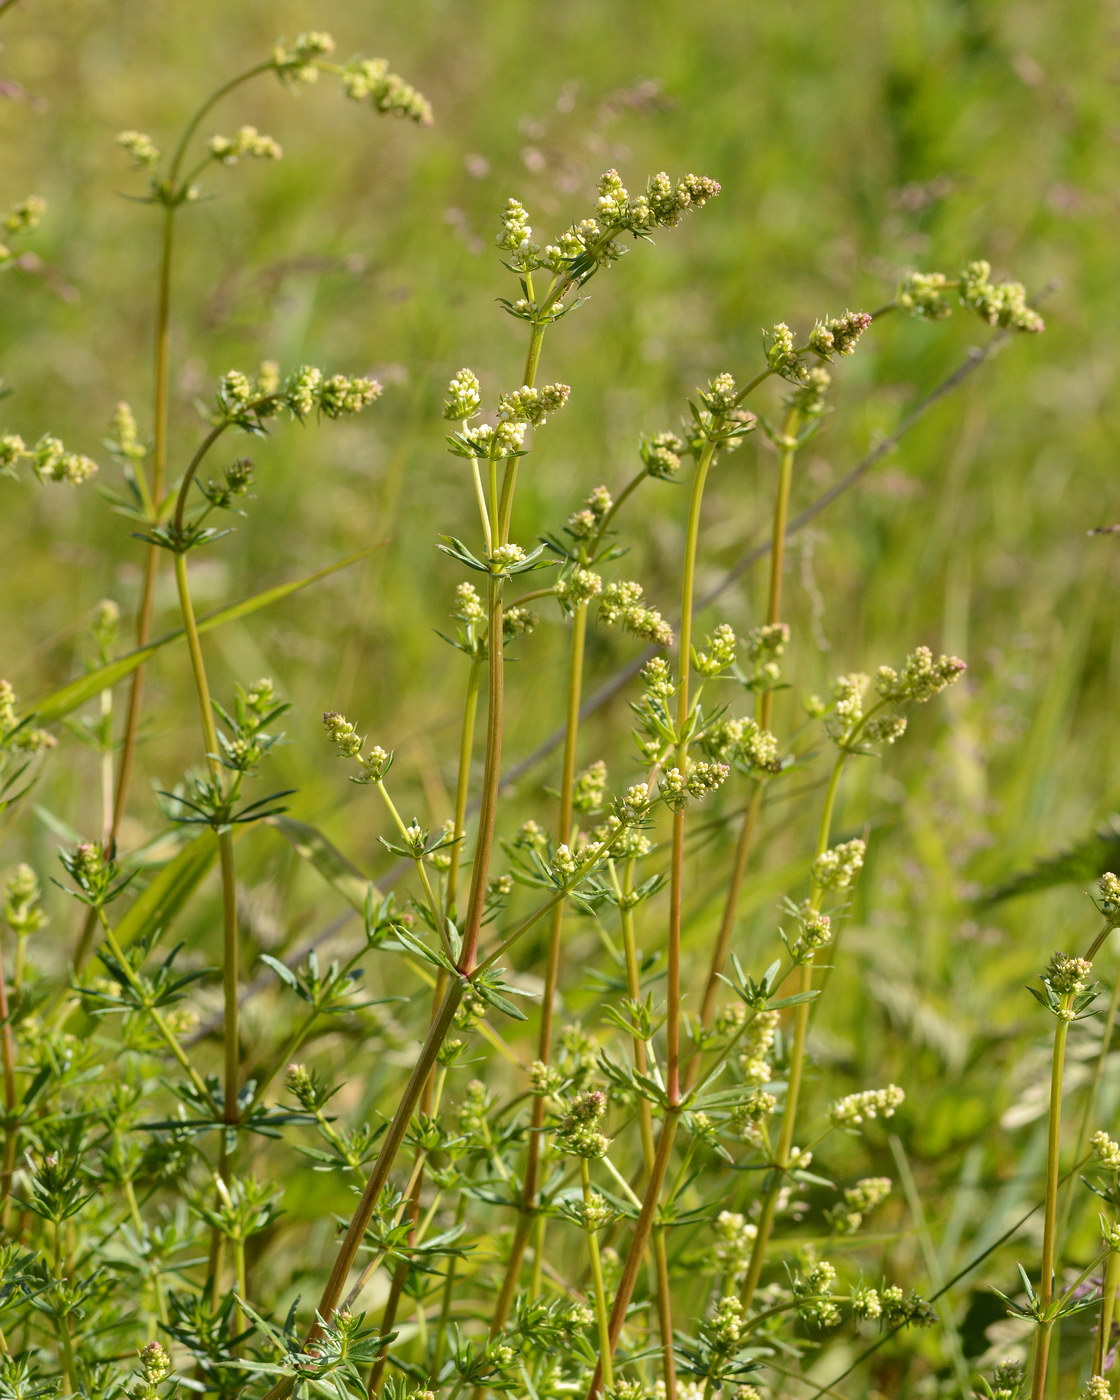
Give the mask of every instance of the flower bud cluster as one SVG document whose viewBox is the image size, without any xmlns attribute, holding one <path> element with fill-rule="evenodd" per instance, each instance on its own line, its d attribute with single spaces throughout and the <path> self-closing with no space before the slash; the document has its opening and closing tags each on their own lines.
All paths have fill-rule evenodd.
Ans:
<svg viewBox="0 0 1120 1400">
<path fill-rule="evenodd" d="M 213 158 L 224 165 L 233 165 L 243 158 L 278 160 L 282 155 L 281 146 L 271 137 L 260 133 L 256 127 L 243 124 L 235 137 L 216 135 L 210 138 L 208 147 Z"/>
<path fill-rule="evenodd" d="M 791 1286 L 798 1314 L 809 1325 L 824 1327 L 837 1325 L 841 1317 L 840 1310 L 832 1298 L 837 1276 L 835 1267 L 826 1261 L 817 1261 L 810 1266 L 804 1275 L 795 1277 Z"/>
<path fill-rule="evenodd" d="M 112 436 L 106 445 L 115 456 L 128 460 L 142 460 L 147 454 L 147 449 L 140 439 L 139 431 L 135 416 L 129 404 L 122 401 L 117 404 L 110 420 L 110 429 Z"/>
<path fill-rule="evenodd" d="M 280 41 L 274 46 L 272 59 L 274 68 L 281 80 L 294 84 L 310 84 L 317 81 L 319 73 L 316 60 L 327 57 L 334 51 L 335 42 L 331 34 L 320 31 L 301 32 L 290 44 Z"/>
<path fill-rule="evenodd" d="M 837 890 L 850 888 L 863 865 L 867 844 L 859 837 L 823 852 L 813 861 L 812 880 L 820 889 Z"/>
<path fill-rule="evenodd" d="M 640 672 L 645 694 L 648 698 L 656 700 L 667 700 L 675 694 L 676 688 L 669 663 L 663 656 L 655 656 L 647 662 Z"/>
<path fill-rule="evenodd" d="M 785 623 L 772 623 L 753 628 L 744 639 L 744 651 L 754 673 L 749 683 L 754 690 L 775 685 L 780 680 L 780 668 L 778 662 L 789 642 L 790 630 Z"/>
<path fill-rule="evenodd" d="M 117 144 L 123 148 L 132 158 L 136 169 L 152 170 L 159 162 L 162 153 L 147 134 L 129 129 L 118 134 L 116 138 Z"/>
<path fill-rule="evenodd" d="M 0 224 L 9 236 L 17 238 L 26 232 L 37 227 L 46 209 L 46 201 L 40 197 L 32 195 L 26 197 L 10 207 Z M 0 267 L 14 258 L 15 254 L 4 245 L 0 243 Z"/>
<path fill-rule="evenodd" d="M 772 371 L 788 381 L 799 384 L 804 381 L 807 371 L 797 351 L 796 340 L 790 327 L 784 323 L 776 323 L 764 337 L 764 345 L 767 364 Z"/>
<path fill-rule="evenodd" d="M 18 939 L 40 931 L 47 924 L 47 917 L 40 905 L 40 887 L 34 871 L 27 864 L 20 864 L 6 882 L 3 892 L 3 905 L 5 921 Z"/>
<path fill-rule="evenodd" d="M 757 1226 L 747 1220 L 742 1214 L 725 1210 L 720 1212 L 712 1224 L 714 1238 L 713 1249 L 714 1260 L 724 1270 L 734 1275 L 742 1274 L 747 1267 L 757 1234 Z"/>
<path fill-rule="evenodd" d="M 700 742 L 706 756 L 732 764 L 748 771 L 776 773 L 781 771 L 778 740 L 772 733 L 763 729 L 751 718 L 726 718 L 716 722 L 702 734 Z"/>
<path fill-rule="evenodd" d="M 592 490 L 581 509 L 570 516 L 566 528 L 568 534 L 575 539 L 588 539 L 599 531 L 605 518 L 613 507 L 613 499 L 607 486 L 598 486 Z"/>
<path fill-rule="evenodd" d="M 936 1310 L 914 1290 L 904 1293 L 900 1286 L 888 1286 L 879 1290 L 882 1307 L 882 1320 L 885 1326 L 892 1327 L 911 1325 L 926 1327 L 933 1325 L 937 1320 Z"/>
<path fill-rule="evenodd" d="M 790 946 L 791 955 L 798 964 L 810 962 L 817 952 L 828 945 L 832 941 L 833 933 L 829 916 L 815 909 L 810 901 L 806 901 L 798 908 L 797 915 L 801 931 L 798 937 Z"/>
<path fill-rule="evenodd" d="M 719 789 L 729 776 L 730 770 L 726 764 L 706 761 L 689 761 L 684 772 L 676 767 L 663 771 L 659 778 L 659 790 L 667 805 L 674 811 L 682 811 L 690 799 L 703 799 Z"/>
<path fill-rule="evenodd" d="M 326 376 L 315 366 L 301 366 L 290 374 L 281 386 L 278 382 L 274 366 L 263 366 L 261 376 L 254 377 L 236 369 L 223 374 L 219 384 L 218 407 L 220 418 L 232 422 L 253 423 L 275 415 L 285 408 L 301 421 L 315 409 L 332 419 L 360 412 L 382 394 L 380 382 L 369 378 L 340 375 Z"/>
<path fill-rule="evenodd" d="M 381 782 L 391 766 L 393 755 L 377 745 L 363 755 L 364 739 L 359 736 L 355 728 L 340 712 L 325 712 L 322 718 L 330 741 L 342 757 L 356 760 L 361 768 L 360 774 L 351 777 L 351 781 L 362 785 Z"/>
<path fill-rule="evenodd" d="M 709 678 L 718 675 L 734 664 L 736 653 L 737 641 L 734 631 L 730 625 L 725 623 L 719 625 L 711 635 L 705 639 L 703 650 L 692 648 L 692 664 L 695 671 L 702 677 Z"/>
<path fill-rule="evenodd" d="M 731 1123 L 740 1138 L 761 1150 L 766 1148 L 765 1122 L 775 1112 L 777 1105 L 776 1096 L 761 1089 L 755 1089 L 733 1108 L 731 1114 Z M 770 1066 L 765 1061 L 743 1057 L 752 1074 L 762 1074 L 763 1082 L 771 1077 Z"/>
<path fill-rule="evenodd" d="M 662 432 L 647 440 L 643 439 L 640 449 L 640 455 L 649 476 L 663 480 L 673 480 L 680 470 L 682 457 L 689 451 L 688 445 L 674 433 Z"/>
<path fill-rule="evenodd" d="M 1092 972 L 1092 964 L 1083 958 L 1056 951 L 1052 955 L 1043 979 L 1054 992 L 1060 995 L 1075 996 L 1084 991 Z"/>
<path fill-rule="evenodd" d="M 635 581 L 616 581 L 606 586 L 601 594 L 600 618 L 606 625 L 618 624 L 627 632 L 642 640 L 666 647 L 673 642 L 673 631 L 658 610 L 648 608 L 642 604 L 643 587 Z"/>
<path fill-rule="evenodd" d="M 556 412 L 565 405 L 570 394 L 570 385 L 555 383 L 536 388 L 524 386 L 517 390 L 499 397 L 498 420 L 531 424 L 538 427 L 546 422 L 548 413 Z"/>
<path fill-rule="evenodd" d="M 486 612 L 476 588 L 470 582 L 463 582 L 456 586 L 456 607 L 451 615 L 469 625 L 478 625 L 486 621 Z"/>
<path fill-rule="evenodd" d="M 574 787 L 572 799 L 574 810 L 586 813 L 600 811 L 605 804 L 607 777 L 607 768 L 603 760 L 595 762 L 578 775 Z"/>
<path fill-rule="evenodd" d="M 599 1131 L 599 1125 L 606 1112 L 606 1096 L 601 1090 L 587 1090 L 576 1095 L 568 1101 L 565 1112 L 558 1122 L 555 1130 L 556 1144 L 560 1151 L 586 1159 L 592 1159 L 604 1156 L 609 1146 L 609 1139 Z"/>
<path fill-rule="evenodd" d="M 884 1201 L 891 1191 L 892 1183 L 888 1177 L 863 1178 L 843 1191 L 843 1204 L 829 1212 L 829 1219 L 836 1233 L 848 1235 L 856 1233 L 861 1228 L 865 1215 Z"/>
<path fill-rule="evenodd" d="M 1099 1130 L 1091 1136 L 1089 1144 L 1096 1164 L 1109 1171 L 1120 1172 L 1120 1144 L 1114 1140 L 1103 1130 Z"/>
<path fill-rule="evenodd" d="M 830 360 L 835 356 L 851 354 L 863 333 L 872 323 L 873 318 L 869 313 L 848 311 L 842 317 L 816 322 L 808 340 L 809 349 L 823 359 Z"/>
<path fill-rule="evenodd" d="M 1106 1377 L 1098 1374 L 1091 1377 L 1088 1381 L 1082 1393 L 1081 1400 L 1113 1400 L 1114 1393 L 1112 1385 Z"/>
<path fill-rule="evenodd" d="M 990 325 L 1030 333 L 1040 333 L 1045 327 L 1045 322 L 1038 312 L 1027 305 L 1025 288 L 1019 282 L 994 283 L 990 281 L 991 266 L 987 261 L 979 260 L 969 264 L 960 275 L 960 299 L 962 304 L 973 309 Z"/>
<path fill-rule="evenodd" d="M 944 655 L 935 658 L 928 647 L 922 646 L 915 649 L 905 661 L 901 674 L 888 666 L 879 667 L 876 677 L 876 688 L 881 698 L 896 703 L 924 703 L 960 679 L 966 669 L 966 663 L 954 656 Z"/>
<path fill-rule="evenodd" d="M 581 281 L 594 269 L 617 259 L 626 249 L 614 240 L 619 233 L 629 232 L 640 237 L 659 227 L 676 226 L 689 208 L 700 208 L 721 189 L 717 182 L 705 176 L 688 175 L 674 186 L 666 174 L 660 173 L 649 180 L 645 193 L 632 198 L 613 168 L 600 177 L 595 217 L 572 224 L 555 242 L 542 248 L 534 242 L 527 212 L 518 201 L 511 199 L 506 204 L 497 241 L 499 247 L 511 254 L 509 265 L 518 272 L 529 272 L 543 266 L 560 275 L 574 273 Z"/>
<path fill-rule="evenodd" d="M 899 1086 L 891 1084 L 882 1089 L 860 1091 L 840 1098 L 831 1105 L 829 1116 L 834 1125 L 840 1127 L 853 1127 L 861 1125 L 865 1120 L 892 1117 L 905 1098 L 905 1093 Z"/>
<path fill-rule="evenodd" d="M 390 71 L 388 63 L 385 59 L 368 59 L 357 57 L 344 66 L 341 77 L 343 91 L 348 98 L 357 101 L 368 101 L 375 111 L 409 120 L 423 127 L 431 126 L 433 119 L 431 104 L 423 95 L 398 75 Z"/>
<path fill-rule="evenodd" d="M 454 421 L 464 421 L 474 416 L 481 411 L 482 399 L 479 379 L 469 368 L 462 368 L 452 378 L 448 386 L 447 400 L 444 407 L 444 418 Z"/>
<path fill-rule="evenodd" d="M 576 567 L 561 577 L 555 585 L 555 596 L 566 608 L 573 608 L 588 602 L 602 593 L 603 585 L 600 575 L 591 570 Z"/>
<path fill-rule="evenodd" d="M 1113 927 L 1120 925 L 1120 877 L 1111 872 L 1105 872 L 1098 881 L 1098 891 L 1097 906 L 1103 917 L 1111 922 Z"/>
<path fill-rule="evenodd" d="M 825 410 L 827 392 L 831 385 L 831 376 L 822 364 L 805 371 L 804 381 L 792 390 L 787 401 L 791 407 L 795 407 L 802 416 L 810 419 L 819 418 Z"/>
<path fill-rule="evenodd" d="M 171 1358 L 162 1345 L 155 1339 L 140 1347 L 138 1353 L 137 1377 L 139 1384 L 136 1391 L 136 1400 L 155 1400 L 158 1386 L 169 1378 L 172 1370 Z"/>
<path fill-rule="evenodd" d="M 530 634 L 541 620 L 539 614 L 528 608 L 519 606 L 512 606 L 504 610 L 502 617 L 502 624 L 503 640 L 509 641 L 517 637 Z"/>
<path fill-rule="evenodd" d="M 0 474 L 13 475 L 16 464 L 23 459 L 29 459 L 33 471 L 39 480 L 76 485 L 82 483 L 98 472 L 98 465 L 87 456 L 68 451 L 58 438 L 49 434 L 42 435 L 32 448 L 28 448 L 19 434 L 0 434 Z"/>
<path fill-rule="evenodd" d="M 17 698 L 14 689 L 6 679 L 0 679 L 0 746 L 28 753 L 40 753 L 56 747 L 57 741 L 46 729 L 22 727 L 17 712 Z"/>
</svg>

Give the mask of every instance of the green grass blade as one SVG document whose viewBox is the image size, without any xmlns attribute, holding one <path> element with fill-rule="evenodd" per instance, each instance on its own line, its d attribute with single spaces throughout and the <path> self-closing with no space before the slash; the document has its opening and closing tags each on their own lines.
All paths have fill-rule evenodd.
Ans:
<svg viewBox="0 0 1120 1400">
<path fill-rule="evenodd" d="M 277 816 L 267 819 L 268 823 L 282 833 L 300 856 L 305 860 L 359 913 L 364 913 L 371 890 L 374 901 L 379 901 L 381 896 L 372 884 L 317 828 L 286 816 Z"/>
<path fill-rule="evenodd" d="M 209 829 L 198 835 L 161 869 L 130 907 L 117 927 L 117 936 L 122 946 L 127 947 L 140 937 L 164 930 L 172 923 L 199 884 L 215 864 L 219 845 Z"/>
</svg>

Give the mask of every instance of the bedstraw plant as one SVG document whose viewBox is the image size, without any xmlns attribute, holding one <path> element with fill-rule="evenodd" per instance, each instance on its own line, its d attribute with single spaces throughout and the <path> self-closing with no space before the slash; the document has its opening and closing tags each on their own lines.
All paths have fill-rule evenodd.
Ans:
<svg viewBox="0 0 1120 1400">
<path fill-rule="evenodd" d="M 886 304 L 769 329 L 752 364 L 717 366 L 687 404 L 655 406 L 631 467 L 597 485 L 560 520 L 534 519 L 517 491 L 526 474 L 550 469 L 549 421 L 595 396 L 596 385 L 553 380 L 548 350 L 605 273 L 604 299 L 627 296 L 625 264 L 716 202 L 721 186 L 709 176 L 655 174 L 634 194 L 613 169 L 565 231 L 539 235 L 517 198 L 501 210 L 495 245 L 507 280 L 501 306 L 525 356 L 518 383 L 496 384 L 483 360 L 453 374 L 445 394 L 446 445 L 460 468 L 458 499 L 434 501 L 447 579 L 445 684 L 462 718 L 440 755 L 448 801 L 422 798 L 409 745 L 395 748 L 375 675 L 350 716 L 323 694 L 323 753 L 356 793 L 352 820 L 377 834 L 393 860 L 375 884 L 300 817 L 300 800 L 273 773 L 286 703 L 273 680 L 248 678 L 224 695 L 211 686 L 207 634 L 313 582 L 304 578 L 199 617 L 191 593 L 196 553 L 223 548 L 261 490 L 245 440 L 321 428 L 373 406 L 381 385 L 349 368 L 265 365 L 222 373 L 194 428 L 181 423 L 170 387 L 177 256 L 195 202 L 238 163 L 279 159 L 278 141 L 246 124 L 207 134 L 243 83 L 270 76 L 293 88 L 338 82 L 347 98 L 426 127 L 428 102 L 380 59 L 335 63 L 329 35 L 307 32 L 215 90 L 168 148 L 138 130 L 121 134 L 159 231 L 150 403 L 116 408 L 100 454 L 102 491 L 141 567 L 138 597 L 91 618 L 86 673 L 30 705 L 0 682 L 0 802 L 17 837 L 45 768 L 82 744 L 91 752 L 100 822 L 64 845 L 54 869 L 10 863 L 3 890 L 0 996 L 3 1120 L 0 1395 L 340 1397 L 715 1398 L 831 1396 L 857 1366 L 908 1365 L 909 1395 L 960 1394 L 962 1358 L 943 1342 L 945 1315 L 892 1262 L 897 1186 L 882 1170 L 885 1129 L 919 1085 L 856 1084 L 822 1051 L 816 1028 L 876 836 L 845 803 L 845 782 L 857 766 L 889 762 L 915 711 L 961 680 L 966 664 L 911 637 L 886 664 L 849 652 L 826 695 L 804 692 L 812 643 L 786 625 L 787 544 L 806 446 L 826 430 L 848 359 L 892 315 L 938 323 L 958 305 L 1005 337 L 1044 329 L 1023 290 L 974 260 L 957 276 L 908 271 Z M 1120 1282 L 1120 1148 L 1095 1117 L 1119 995 L 1111 991 L 1095 1072 L 1077 1110 L 1063 1113 L 1067 1037 L 1097 1006 L 1098 956 L 1120 919 L 1120 880 L 1106 873 L 1097 892 L 1103 926 L 1084 956 L 1057 952 L 1033 992 L 1054 1023 L 1040 1256 L 1024 1259 L 1005 1306 L 1033 1329 L 1029 1356 L 963 1382 L 990 1398 L 1118 1394 L 1112 1341 Z M 323 949 L 294 952 L 293 929 L 270 951 L 244 921 L 238 862 L 283 835 L 322 877 L 324 910 L 348 901 L 360 922 Z M 768 564 L 738 629 L 701 595 L 712 480 L 735 473 L 765 499 Z M 134 781 L 142 761 L 159 772 L 158 736 L 141 745 L 145 665 L 161 650 L 173 657 L 197 702 L 197 764 L 153 800 Z M 510 783 L 506 715 L 532 693 L 532 668 L 513 666 L 535 628 L 556 629 L 566 656 L 563 692 L 535 704 L 543 735 L 560 725 L 547 787 Z M 0 436 L 0 471 L 91 491 L 95 460 L 20 422 Z M 807 838 L 784 899 L 761 921 L 743 919 L 744 894 L 766 869 L 768 833 L 778 824 Z M 627 558 L 655 511 L 677 521 L 676 597 L 648 593 Z M 594 630 L 615 629 L 630 709 L 586 724 Z M 1063 1244 L 1086 1220 L 1099 1200 L 1101 1249 L 1075 1278 L 1061 1273 Z M 32 237 L 43 202 L 27 197 L 6 218 L 8 242 Z M 158 583 L 172 575 L 179 618 L 156 635 Z M 1094 1315 L 1092 1336 L 1072 1325 L 1053 1379 L 1063 1322 Z M 758 525 L 756 504 L 744 504 L 740 534 Z M 245 1034 L 246 1002 L 269 1007 Z M 147 838 L 124 845 L 125 814 Z"/>
</svg>

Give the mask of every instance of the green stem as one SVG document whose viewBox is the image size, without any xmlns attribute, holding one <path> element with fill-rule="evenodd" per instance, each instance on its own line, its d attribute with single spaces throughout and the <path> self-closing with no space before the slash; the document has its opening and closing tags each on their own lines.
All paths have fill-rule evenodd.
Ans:
<svg viewBox="0 0 1120 1400">
<path fill-rule="evenodd" d="M 481 660 L 472 657 L 468 677 L 460 741 L 453 828 L 454 844 L 450 846 L 451 860 L 446 884 L 445 901 L 447 917 L 453 920 L 457 918 L 456 904 L 460 869 L 462 864 L 462 843 L 464 838 L 470 786 L 470 776 L 481 674 Z"/>
<path fill-rule="evenodd" d="M 1105 1362 L 1109 1350 L 1114 1316 L 1116 1311 L 1117 1293 L 1120 1288 L 1120 1253 L 1110 1249 L 1107 1258 L 1102 1286 L 1100 1320 L 1095 1340 L 1092 1374 L 1104 1376 L 1106 1372 Z"/>
<path fill-rule="evenodd" d="M 534 1097 L 520 1207 L 521 1217 L 515 1230 L 503 1282 L 490 1324 L 490 1335 L 495 1336 L 505 1324 L 515 1295 L 532 1218 L 536 1209 L 547 1100 L 543 1094 Z M 574 608 L 569 649 L 565 736 L 562 765 L 557 826 L 557 844 L 568 844 L 572 831 L 576 760 L 588 610 L 584 602 Z M 547 943 L 545 976 L 536 1058 L 545 1065 L 551 1062 L 556 997 L 559 983 L 561 943 L 564 903 L 558 902 L 553 909 Z"/>
<path fill-rule="evenodd" d="M 681 1111 L 680 1046 L 681 987 L 680 966 L 684 867 L 685 813 L 683 808 L 674 812 L 670 882 L 667 972 L 666 1044 L 666 1087 L 668 1103 L 645 1195 L 618 1284 L 606 1352 L 602 1352 L 588 1394 L 590 1400 L 599 1392 L 610 1358 L 619 1339 L 657 1211 Z M 690 691 L 694 596 L 703 494 L 716 446 L 710 438 L 701 449 L 691 491 L 682 572 L 681 618 L 678 645 L 675 761 L 682 774 L 686 772 L 689 746 L 686 734 L 691 708 Z M 665 1375 L 667 1400 L 674 1400 L 672 1371 Z"/>
<path fill-rule="evenodd" d="M 1038 1325 L 1031 1393 L 1031 1400 L 1043 1400 L 1045 1389 L 1054 1318 L 1048 1316 L 1054 1296 L 1060 1155 L 1061 1107 L 1065 1052 L 1070 1021 L 1059 1013 L 1055 1030 L 1048 1118 L 1046 1187 L 1043 1211 L 1043 1240 L 1038 1302 L 1040 1317 Z M 1073 999 L 1073 993 L 1062 993 L 1058 1012 L 1069 1012 Z"/>
<path fill-rule="evenodd" d="M 721 973 L 727 958 L 738 912 L 739 902 L 762 806 L 763 788 L 759 782 L 754 789 L 739 833 L 719 929 L 701 1004 L 700 1023 L 707 1028 L 714 1017 Z M 772 521 L 767 622 L 771 626 L 781 622 L 782 594 L 789 507 L 800 414 L 795 406 L 789 405 L 783 422 L 778 485 Z M 769 688 L 761 691 L 756 708 L 757 723 L 764 730 L 770 729 L 774 692 Z M 690 1066 L 690 1074 L 696 1073 L 697 1063 L 695 1058 Z"/>
<path fill-rule="evenodd" d="M 596 1229 L 587 1228 L 590 1269 L 594 1286 L 595 1309 L 598 1329 L 603 1383 L 608 1387 L 612 1387 L 614 1383 L 609 1319 L 606 1301 L 606 1293 Z M 580 1165 L 583 1199 L 585 1212 L 591 1207 L 592 1195 L 588 1159 L 580 1158 Z"/>
<path fill-rule="evenodd" d="M 15 1119 L 17 1096 L 15 1073 L 15 1052 L 2 937 L 0 939 L 0 1040 L 3 1067 L 3 1086 L 5 1113 L 5 1126 L 2 1174 L 0 1174 L 0 1234 L 6 1234 L 9 1214 L 11 1185 L 17 1153 L 18 1129 Z"/>
</svg>

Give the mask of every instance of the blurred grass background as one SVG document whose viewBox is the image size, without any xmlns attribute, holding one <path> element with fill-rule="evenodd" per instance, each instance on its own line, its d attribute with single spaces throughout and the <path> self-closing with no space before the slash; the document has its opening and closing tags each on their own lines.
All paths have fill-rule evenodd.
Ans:
<svg viewBox="0 0 1120 1400">
<path fill-rule="evenodd" d="M 1030 1088 L 1040 1073 L 1016 1032 L 1043 1033 L 1022 986 L 1054 947 L 1082 945 L 1094 918 L 1077 885 L 973 915 L 967 897 L 1082 836 L 1117 807 L 1120 547 L 1085 531 L 1120 519 L 1115 450 L 1116 11 L 1015 0 L 882 0 L 874 6 L 641 3 L 491 4 L 190 4 L 27 0 L 0 23 L 0 195 L 43 194 L 50 209 L 32 244 L 41 264 L 6 277 L 0 338 L 4 425 L 31 439 L 47 429 L 96 457 L 114 403 L 125 397 L 147 424 L 157 221 L 113 136 L 136 127 L 167 147 L 202 96 L 303 28 L 331 30 L 340 52 L 383 55 L 433 100 L 437 124 L 428 132 L 377 119 L 325 81 L 296 95 L 261 80 L 218 109 L 202 135 L 252 122 L 281 141 L 286 159 L 207 175 L 208 200 L 184 213 L 175 293 L 173 463 L 183 463 L 200 435 L 195 406 L 223 370 L 268 359 L 378 374 L 386 397 L 356 425 L 283 428 L 257 452 L 259 487 L 250 520 L 196 566 L 200 608 L 247 594 L 384 540 L 371 560 L 213 640 L 218 692 L 270 673 L 294 703 L 277 785 L 299 787 L 294 813 L 323 826 L 365 869 L 385 869 L 367 801 L 325 757 L 318 715 L 339 708 L 399 756 L 395 778 L 416 809 L 441 820 L 463 679 L 433 628 L 444 626 L 456 573 L 432 547 L 436 530 L 470 536 L 473 510 L 459 462 L 444 453 L 440 406 L 447 377 L 469 363 L 491 393 L 518 383 L 525 339 L 494 303 L 513 288 L 492 246 L 498 208 L 516 194 L 546 235 L 590 211 L 597 174 L 613 164 L 633 189 L 653 170 L 709 172 L 724 184 L 720 200 L 594 282 L 588 303 L 547 337 L 542 374 L 574 388 L 523 475 L 521 536 L 557 527 L 591 486 L 629 479 L 640 433 L 673 427 L 694 387 L 725 367 L 745 377 L 759 364 L 761 327 L 889 301 L 900 267 L 954 271 L 980 255 L 1046 297 L 1047 334 L 1015 342 L 929 415 L 889 460 L 815 522 L 791 550 L 787 619 L 802 639 L 794 685 L 820 691 L 834 673 L 894 662 L 920 641 L 969 659 L 968 687 L 922 716 L 888 762 L 859 769 L 841 823 L 880 828 L 817 1047 L 827 1064 L 858 1082 L 920 1084 L 905 1124 L 947 1274 L 1034 1196 L 1023 1148 L 1039 1130 Z M 142 548 L 95 494 L 2 483 L 0 668 L 28 698 L 71 677 L 81 665 L 81 620 L 102 596 L 133 605 Z M 839 370 L 834 415 L 802 461 L 795 510 L 839 477 L 987 332 L 963 313 L 941 325 L 886 321 Z M 767 532 L 774 460 L 760 436 L 726 461 L 712 487 L 706 582 Z M 143 767 L 167 787 L 198 750 L 183 657 L 168 652 L 153 669 Z M 549 624 L 521 649 L 507 757 L 514 762 L 558 719 L 564 634 Z M 655 482 L 639 496 L 627 543 L 654 602 L 672 612 L 682 492 Z M 251 895 L 276 914 L 278 942 L 320 926 L 332 910 L 266 834 L 250 859 Z M 811 814 L 774 812 L 768 870 L 745 900 L 745 949 L 771 945 L 776 899 L 799 874 Z M 72 749 L 43 799 L 79 831 L 96 827 L 93 757 Z M 746 627 L 757 620 L 764 580 L 754 572 L 712 614 Z M 51 864 L 55 834 L 27 823 L 3 856 Z M 719 899 L 702 891 L 707 856 L 698 859 L 693 944 L 706 949 Z M 593 638 L 594 680 L 633 655 L 612 633 Z M 586 758 L 625 723 L 625 698 L 589 729 Z M 137 785 L 130 842 L 153 829 L 154 801 Z M 159 617 L 174 623 L 170 586 Z"/>
</svg>

